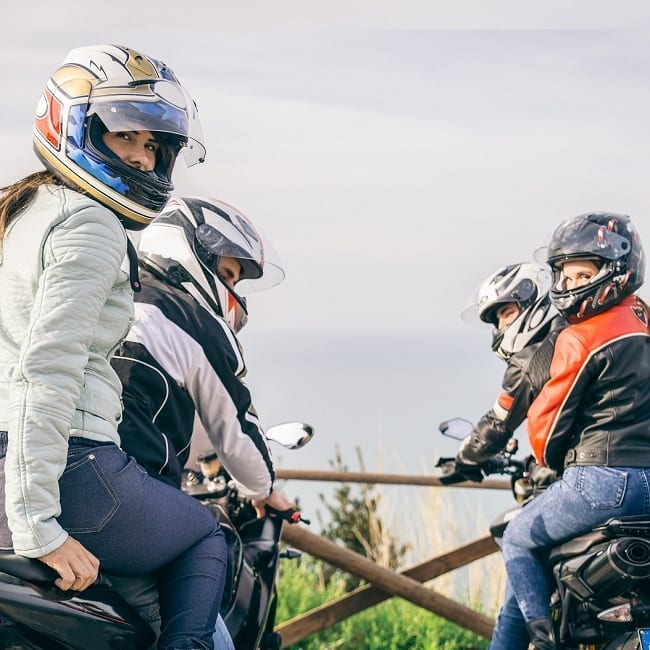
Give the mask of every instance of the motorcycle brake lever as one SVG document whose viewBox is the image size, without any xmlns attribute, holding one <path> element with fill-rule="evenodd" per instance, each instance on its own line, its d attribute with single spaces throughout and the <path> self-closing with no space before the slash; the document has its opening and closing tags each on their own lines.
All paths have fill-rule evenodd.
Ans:
<svg viewBox="0 0 650 650">
<path fill-rule="evenodd" d="M 278 517 L 292 524 L 295 524 L 301 522 L 305 523 L 306 525 L 310 525 L 310 520 L 302 517 L 301 513 L 296 509 L 291 508 L 284 510 L 279 510 L 272 507 L 267 504 L 265 506 L 270 515 Z"/>
</svg>

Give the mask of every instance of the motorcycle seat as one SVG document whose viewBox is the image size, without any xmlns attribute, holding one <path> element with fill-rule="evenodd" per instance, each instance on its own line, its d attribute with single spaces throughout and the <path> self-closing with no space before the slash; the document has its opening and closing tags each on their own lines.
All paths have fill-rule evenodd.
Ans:
<svg viewBox="0 0 650 650">
<path fill-rule="evenodd" d="M 22 557 L 8 551 L 0 552 L 0 571 L 21 579 L 32 582 L 45 582 L 52 583 L 59 576 L 56 572 L 38 560 Z"/>
<path fill-rule="evenodd" d="M 647 538 L 650 533 L 650 518 L 646 515 L 638 515 L 609 519 L 589 532 L 569 540 L 550 550 L 548 557 L 551 564 L 555 563 L 585 552 L 594 545 L 608 540 L 619 535 L 627 535 L 643 537 Z"/>
<path fill-rule="evenodd" d="M 26 558 L 15 554 L 9 551 L 0 551 L 0 572 L 5 573 L 20 579 L 30 582 L 53 583 L 58 577 L 57 572 L 36 559 Z M 105 575 L 100 572 L 93 586 L 107 587 L 111 587 L 110 581 Z"/>
<path fill-rule="evenodd" d="M 606 541 L 608 537 L 601 531 L 592 531 L 583 535 L 571 539 L 553 548 L 549 552 L 548 558 L 551 565 L 574 556 L 584 553 L 590 548 L 596 544 Z"/>
</svg>

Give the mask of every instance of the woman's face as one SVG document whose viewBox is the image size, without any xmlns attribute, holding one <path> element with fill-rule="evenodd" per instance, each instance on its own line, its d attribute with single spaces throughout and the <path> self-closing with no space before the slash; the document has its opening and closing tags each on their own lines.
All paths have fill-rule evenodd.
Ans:
<svg viewBox="0 0 650 650">
<path fill-rule="evenodd" d="M 156 162 L 157 153 L 160 148 L 160 144 L 150 131 L 116 131 L 114 132 L 105 132 L 102 137 L 104 144 L 126 164 L 141 171 L 149 172 L 154 170 Z"/>
<path fill-rule="evenodd" d="M 582 260 L 578 259 L 565 262 L 561 270 L 563 283 L 566 290 L 572 290 L 588 284 L 591 280 L 598 272 L 599 268 L 595 262 L 591 260 Z"/>
</svg>

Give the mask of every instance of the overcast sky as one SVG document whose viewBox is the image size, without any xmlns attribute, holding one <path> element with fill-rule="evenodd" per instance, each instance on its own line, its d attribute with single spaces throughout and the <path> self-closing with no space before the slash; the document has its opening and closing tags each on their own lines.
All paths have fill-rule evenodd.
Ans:
<svg viewBox="0 0 650 650">
<path fill-rule="evenodd" d="M 433 465 L 434 451 L 445 447 L 435 429 L 440 421 L 459 414 L 474 419 L 490 407 L 498 391 L 503 366 L 489 350 L 490 330 L 471 330 L 459 318 L 463 306 L 483 277 L 500 265 L 530 258 L 561 220 L 592 209 L 628 212 L 650 247 L 650 4 L 645 0 L 447 0 L 257 0 L 233 1 L 32 0 L 11 4 L 11 16 L 0 28 L 0 143 L 0 184 L 9 183 L 39 167 L 30 143 L 34 109 L 44 83 L 72 47 L 102 43 L 120 43 L 166 61 L 198 102 L 208 151 L 206 163 L 187 170 L 179 163 L 174 178 L 179 194 L 209 194 L 236 205 L 269 234 L 283 261 L 288 278 L 277 288 L 250 297 L 251 320 L 242 333 L 256 405 L 265 424 L 304 418 L 318 430 L 313 443 L 294 455 L 283 453 L 280 465 L 325 469 L 338 444 L 349 467 L 356 470 L 354 446 L 363 447 L 367 468 L 419 473 Z M 300 497 L 308 514 L 314 516 L 323 484 L 300 484 Z M 379 332 L 377 336 L 342 336 L 337 331 Z M 455 443 L 448 441 L 444 454 L 454 453 Z"/>
<path fill-rule="evenodd" d="M 175 180 L 179 194 L 210 194 L 236 205 L 269 234 L 284 263 L 288 278 L 278 288 L 251 297 L 251 325 L 256 329 L 433 330 L 459 326 L 462 306 L 485 275 L 501 264 L 529 259 L 561 220 L 592 209 L 630 213 L 646 242 L 650 242 L 650 109 L 650 13 L 645 2 L 619 3 L 615 14 L 606 2 L 505 3 L 455 2 L 453 10 L 433 10 L 428 3 L 408 2 L 394 15 L 393 3 L 246 2 L 246 10 L 221 3 L 133 3 L 120 0 L 108 4 L 62 2 L 47 21 L 31 2 L 15 7 L 18 22 L 0 33 L 0 84 L 4 87 L 0 139 L 7 153 L 0 159 L 0 182 L 7 183 L 39 167 L 31 147 L 31 119 L 42 85 L 71 47 L 107 42 L 124 44 L 166 61 L 198 102 L 208 151 L 206 163 L 188 170 L 178 165 Z"/>
</svg>

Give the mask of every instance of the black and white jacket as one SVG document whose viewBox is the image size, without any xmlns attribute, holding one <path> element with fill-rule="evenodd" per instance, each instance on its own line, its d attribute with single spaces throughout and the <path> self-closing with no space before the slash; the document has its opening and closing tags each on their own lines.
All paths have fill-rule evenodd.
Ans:
<svg viewBox="0 0 650 650">
<path fill-rule="evenodd" d="M 181 289 L 170 286 L 141 266 L 140 271 L 142 290 L 135 294 L 135 315 L 129 334 L 111 361 L 123 384 L 124 415 L 119 430 L 122 448 L 133 457 L 152 475 L 174 486 L 180 486 L 181 472 L 187 461 L 196 415 L 221 461 L 244 495 L 254 498 L 264 498 L 272 491 L 274 477 L 274 469 L 266 438 L 258 420 L 249 391 L 243 381 L 246 370 L 240 346 L 234 333 L 223 320 L 199 304 L 195 298 Z"/>
</svg>

